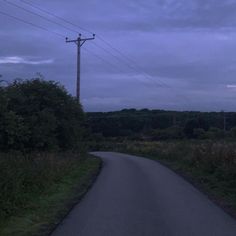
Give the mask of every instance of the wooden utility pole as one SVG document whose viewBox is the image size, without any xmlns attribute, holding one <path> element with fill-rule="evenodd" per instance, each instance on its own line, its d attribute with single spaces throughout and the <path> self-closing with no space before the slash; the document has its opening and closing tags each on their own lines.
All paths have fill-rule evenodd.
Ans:
<svg viewBox="0 0 236 236">
<path fill-rule="evenodd" d="M 224 135 L 226 131 L 226 115 L 224 111 L 223 112 L 223 125 Z"/>
<path fill-rule="evenodd" d="M 77 75 L 76 92 L 76 96 L 79 102 L 80 102 L 80 62 L 81 52 L 81 48 L 86 41 L 90 40 L 94 40 L 95 39 L 95 35 L 94 33 L 92 38 L 81 38 L 82 35 L 80 33 L 78 38 L 74 40 L 68 40 L 70 39 L 66 38 L 66 43 L 70 43 L 72 42 L 76 44 L 77 46 Z"/>
</svg>

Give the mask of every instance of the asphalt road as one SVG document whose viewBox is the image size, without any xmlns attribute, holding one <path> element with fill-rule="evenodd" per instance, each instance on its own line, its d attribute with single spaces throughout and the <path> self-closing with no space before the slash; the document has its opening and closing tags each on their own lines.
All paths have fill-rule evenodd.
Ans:
<svg viewBox="0 0 236 236">
<path fill-rule="evenodd" d="M 183 179 L 167 168 L 154 161 L 143 158 L 122 154 L 107 152 L 97 152 L 93 154 L 101 157 L 104 162 L 104 166 L 97 180 L 91 189 L 80 203 L 76 206 L 62 223 L 54 232 L 51 236 L 236 236 L 236 221 L 215 205 L 204 195 Z"/>
</svg>

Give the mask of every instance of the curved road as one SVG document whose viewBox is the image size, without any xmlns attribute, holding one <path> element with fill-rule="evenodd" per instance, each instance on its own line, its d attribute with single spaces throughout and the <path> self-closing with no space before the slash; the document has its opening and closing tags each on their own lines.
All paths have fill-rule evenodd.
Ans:
<svg viewBox="0 0 236 236">
<path fill-rule="evenodd" d="M 236 221 L 211 202 L 208 198 L 183 179 L 167 168 L 154 161 L 139 157 L 117 153 L 105 152 L 97 152 L 93 154 L 101 157 L 104 162 L 104 166 L 97 180 L 91 189 L 84 198 L 71 212 L 63 222 L 57 228 L 51 236 L 236 236 Z"/>
</svg>

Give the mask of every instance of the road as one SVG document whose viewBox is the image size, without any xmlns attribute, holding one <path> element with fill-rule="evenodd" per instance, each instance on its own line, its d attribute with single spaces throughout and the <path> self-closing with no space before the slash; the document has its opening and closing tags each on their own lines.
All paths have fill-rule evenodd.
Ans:
<svg viewBox="0 0 236 236">
<path fill-rule="evenodd" d="M 61 224 L 57 228 L 51 236 L 236 236 L 236 221 L 213 203 L 203 194 L 182 178 L 167 168 L 154 161 L 139 157 L 116 153 L 108 152 L 97 152 L 93 154 L 101 157 L 104 162 L 104 166 L 97 180 L 91 189 L 84 198 L 71 212 Z"/>
</svg>

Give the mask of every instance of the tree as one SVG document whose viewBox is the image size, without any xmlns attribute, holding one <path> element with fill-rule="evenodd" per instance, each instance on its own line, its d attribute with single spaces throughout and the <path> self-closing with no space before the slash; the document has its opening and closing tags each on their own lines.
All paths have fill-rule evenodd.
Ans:
<svg viewBox="0 0 236 236">
<path fill-rule="evenodd" d="M 224 138 L 224 131 L 221 129 L 215 127 L 211 127 L 207 132 L 206 134 L 209 139 L 219 139 Z"/>
<path fill-rule="evenodd" d="M 39 150 L 48 150 L 57 148 L 68 149 L 75 148 L 82 139 L 85 133 L 84 125 L 85 119 L 81 106 L 77 100 L 67 93 L 64 87 L 53 81 L 45 81 L 37 78 L 32 80 L 18 80 L 4 88 L 4 93 L 0 97 L 0 103 L 6 106 L 1 106 L 0 113 L 0 147 L 3 149 L 16 149 Z M 5 109 L 1 114 L 1 109 Z"/>
<path fill-rule="evenodd" d="M 194 138 L 194 129 L 200 128 L 199 127 L 199 125 L 197 120 L 196 119 L 192 119 L 186 122 L 188 123 L 185 124 L 184 131 L 185 135 L 189 138 Z"/>
<path fill-rule="evenodd" d="M 233 138 L 236 138 L 236 127 L 232 127 L 234 128 L 231 128 L 230 132 L 230 136 Z"/>
<path fill-rule="evenodd" d="M 195 130 L 194 128 L 193 134 L 195 138 L 200 139 L 205 139 L 206 137 L 206 133 L 204 129 L 200 128 L 196 128 Z"/>
</svg>

